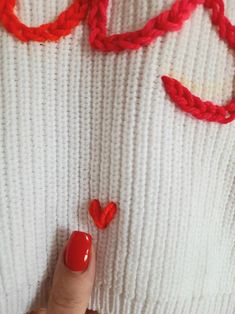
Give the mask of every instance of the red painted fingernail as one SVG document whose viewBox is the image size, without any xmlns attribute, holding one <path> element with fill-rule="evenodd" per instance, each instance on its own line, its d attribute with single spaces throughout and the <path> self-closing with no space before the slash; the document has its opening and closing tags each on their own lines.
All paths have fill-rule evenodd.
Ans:
<svg viewBox="0 0 235 314">
<path fill-rule="evenodd" d="M 89 263 L 92 240 L 91 235 L 87 233 L 78 231 L 74 231 L 71 235 L 65 249 L 64 256 L 64 260 L 65 264 L 70 270 L 75 271 L 85 271 L 87 268 Z"/>
</svg>

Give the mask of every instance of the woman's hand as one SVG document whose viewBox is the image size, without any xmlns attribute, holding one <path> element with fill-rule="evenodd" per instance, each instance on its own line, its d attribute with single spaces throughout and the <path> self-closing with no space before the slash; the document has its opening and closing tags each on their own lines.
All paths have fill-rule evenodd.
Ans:
<svg viewBox="0 0 235 314">
<path fill-rule="evenodd" d="M 59 257 L 54 275 L 52 287 L 49 299 L 48 308 L 46 309 L 41 309 L 36 312 L 31 312 L 37 314 L 86 314 L 91 313 L 96 314 L 98 312 L 86 311 L 91 294 L 95 275 L 95 254 L 91 237 L 89 234 L 83 232 L 75 231 L 71 235 L 69 240 L 61 253 Z"/>
</svg>

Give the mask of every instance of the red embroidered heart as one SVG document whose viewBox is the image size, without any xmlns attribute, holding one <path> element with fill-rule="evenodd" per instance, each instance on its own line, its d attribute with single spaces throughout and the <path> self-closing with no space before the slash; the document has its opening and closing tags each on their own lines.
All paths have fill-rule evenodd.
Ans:
<svg viewBox="0 0 235 314">
<path fill-rule="evenodd" d="M 110 202 L 106 205 L 104 209 L 102 210 L 100 203 L 98 199 L 95 199 L 91 201 L 89 208 L 89 212 L 97 228 L 101 229 L 105 229 L 112 220 L 114 217 L 117 211 L 117 206 L 114 202 Z"/>
</svg>

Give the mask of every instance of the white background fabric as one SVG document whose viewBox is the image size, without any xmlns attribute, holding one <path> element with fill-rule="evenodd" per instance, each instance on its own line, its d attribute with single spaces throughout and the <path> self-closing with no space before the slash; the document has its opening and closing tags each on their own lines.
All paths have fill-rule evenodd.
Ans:
<svg viewBox="0 0 235 314">
<path fill-rule="evenodd" d="M 231 314 L 235 312 L 235 259 L 234 250 L 235 228 L 234 221 L 235 199 L 235 123 L 224 125 L 200 121 L 177 109 L 167 96 L 161 81 L 162 74 L 172 76 L 179 80 L 196 95 L 222 104 L 231 98 L 234 87 L 234 54 L 220 38 L 211 23 L 208 13 L 200 6 L 179 33 L 171 33 L 147 47 L 134 52 L 125 52 L 118 55 L 92 51 L 88 43 L 88 30 L 85 24 L 80 25 L 72 34 L 56 43 L 21 43 L 0 27 L 0 262 L 0 314 L 23 314 L 32 307 L 46 304 L 51 280 L 58 253 L 71 231 L 75 229 L 91 232 L 97 249 L 97 278 L 90 306 L 103 314 L 182 314 Z M 170 6 L 174 0 L 126 0 L 110 2 L 108 27 L 110 33 L 130 31 L 142 27 L 147 20 Z M 19 0 L 17 8 L 18 16 L 29 25 L 37 25 L 53 20 L 55 16 L 68 6 L 69 1 Z M 97 231 L 88 214 L 88 204 L 91 198 L 99 198 L 104 205 L 109 199 L 119 203 L 118 215 L 105 231 Z M 235 2 L 226 0 L 226 15 L 235 23 Z"/>
</svg>

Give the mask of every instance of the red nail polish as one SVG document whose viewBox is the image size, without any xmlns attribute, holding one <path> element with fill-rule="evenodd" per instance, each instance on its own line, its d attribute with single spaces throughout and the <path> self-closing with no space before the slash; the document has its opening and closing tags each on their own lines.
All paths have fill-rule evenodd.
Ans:
<svg viewBox="0 0 235 314">
<path fill-rule="evenodd" d="M 65 249 L 64 256 L 64 260 L 65 264 L 70 270 L 75 271 L 85 271 L 87 268 L 89 263 L 92 240 L 91 235 L 87 233 L 78 231 L 74 231 L 71 235 Z"/>
</svg>

